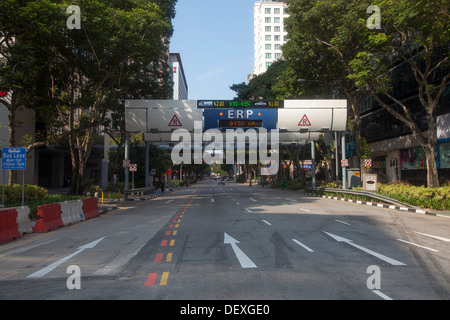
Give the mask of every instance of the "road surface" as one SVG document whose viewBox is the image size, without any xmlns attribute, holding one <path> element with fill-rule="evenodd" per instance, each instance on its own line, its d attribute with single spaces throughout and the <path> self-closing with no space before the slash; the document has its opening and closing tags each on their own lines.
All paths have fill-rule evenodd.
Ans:
<svg viewBox="0 0 450 320">
<path fill-rule="evenodd" d="M 407 300 L 450 299 L 450 219 L 446 218 L 365 206 L 341 201 L 306 196 L 302 192 L 265 188 L 234 183 L 219 185 L 210 179 L 187 188 L 177 189 L 153 200 L 121 202 L 117 210 L 106 213 L 97 218 L 43 234 L 31 234 L 0 246 L 0 299 L 78 299 L 85 300 L 102 299 L 123 300 L 127 299 L 176 300 L 257 300 Z M 186 308 L 179 312 L 209 312 L 205 310 Z"/>
</svg>

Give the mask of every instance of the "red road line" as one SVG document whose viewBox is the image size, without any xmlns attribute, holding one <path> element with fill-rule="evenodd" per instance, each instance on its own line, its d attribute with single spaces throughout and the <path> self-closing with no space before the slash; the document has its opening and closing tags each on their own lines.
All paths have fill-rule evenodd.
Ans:
<svg viewBox="0 0 450 320">
<path fill-rule="evenodd" d="M 163 258 L 164 254 L 163 253 L 159 253 L 156 255 L 155 262 L 161 262 Z"/>
<path fill-rule="evenodd" d="M 157 276 L 157 273 L 150 273 L 147 278 L 146 283 L 145 281 L 145 286 L 153 286 L 155 284 Z"/>
</svg>

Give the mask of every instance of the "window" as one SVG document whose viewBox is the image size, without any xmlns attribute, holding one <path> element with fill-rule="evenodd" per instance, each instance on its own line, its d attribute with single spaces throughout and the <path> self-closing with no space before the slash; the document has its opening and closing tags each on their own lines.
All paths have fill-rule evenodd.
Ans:
<svg viewBox="0 0 450 320">
<path fill-rule="evenodd" d="M 277 59 L 277 60 L 281 58 L 281 53 L 275 53 L 275 59 Z"/>
<path fill-rule="evenodd" d="M 280 32 L 281 31 L 281 27 L 279 26 L 275 26 L 274 28 L 274 32 Z"/>
<path fill-rule="evenodd" d="M 281 22 L 281 18 L 279 17 L 275 17 L 274 19 L 274 23 L 280 23 Z"/>
<path fill-rule="evenodd" d="M 274 14 L 280 14 L 281 12 L 280 8 L 274 8 Z"/>
<path fill-rule="evenodd" d="M 271 41 L 271 35 L 265 35 L 265 40 L 267 41 Z"/>
<path fill-rule="evenodd" d="M 273 62 L 266 62 L 266 68 L 270 67 L 272 63 Z"/>
<path fill-rule="evenodd" d="M 279 35 L 275 35 L 274 37 L 274 41 L 280 41 L 281 40 L 281 36 Z"/>
<path fill-rule="evenodd" d="M 265 31 L 267 32 L 271 32 L 271 26 L 265 26 Z"/>
<path fill-rule="evenodd" d="M 271 59 L 272 58 L 272 54 L 270 53 L 266 53 L 265 56 L 266 59 Z"/>
<path fill-rule="evenodd" d="M 271 23 L 271 17 L 266 17 L 265 19 L 265 23 Z"/>
<path fill-rule="evenodd" d="M 271 14 L 271 8 L 265 8 L 265 14 Z"/>
<path fill-rule="evenodd" d="M 270 44 L 265 44 L 265 49 L 267 50 L 271 50 L 272 49 L 272 45 Z"/>
<path fill-rule="evenodd" d="M 274 47 L 275 50 L 281 50 L 281 44 L 275 44 Z"/>
</svg>

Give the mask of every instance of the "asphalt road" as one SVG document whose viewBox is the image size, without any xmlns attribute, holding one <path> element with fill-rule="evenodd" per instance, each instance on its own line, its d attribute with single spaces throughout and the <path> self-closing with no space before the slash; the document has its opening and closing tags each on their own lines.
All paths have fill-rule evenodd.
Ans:
<svg viewBox="0 0 450 320">
<path fill-rule="evenodd" d="M 0 299 L 46 299 L 179 300 L 389 300 L 446 300 L 450 298 L 450 219 L 306 196 L 299 192 L 228 183 L 222 186 L 213 181 L 205 181 L 188 188 L 177 189 L 153 200 L 121 202 L 119 210 L 111 211 L 97 218 L 43 234 L 31 234 L 0 246 Z"/>
</svg>

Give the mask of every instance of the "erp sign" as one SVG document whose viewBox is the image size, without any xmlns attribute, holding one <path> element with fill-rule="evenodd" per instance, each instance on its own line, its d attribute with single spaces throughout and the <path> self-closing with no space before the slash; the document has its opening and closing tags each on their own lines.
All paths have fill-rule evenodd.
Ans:
<svg viewBox="0 0 450 320">
<path fill-rule="evenodd" d="M 2 170 L 25 170 L 26 168 L 26 148 L 2 148 Z"/>
<path fill-rule="evenodd" d="M 229 129 L 238 128 L 256 128 L 261 127 L 267 129 L 267 130 L 276 129 L 277 121 L 277 109 L 233 109 L 228 108 L 224 109 L 204 109 L 204 130 L 219 128 Z"/>
</svg>

